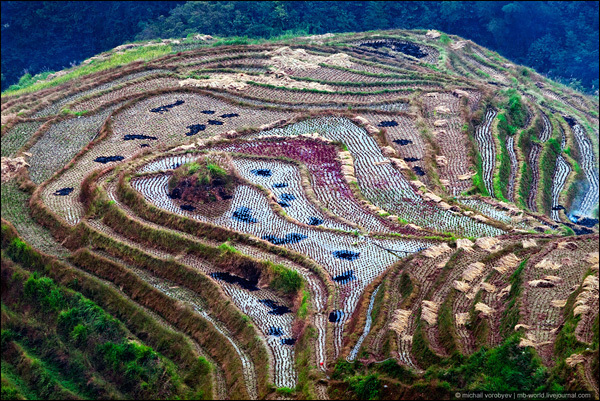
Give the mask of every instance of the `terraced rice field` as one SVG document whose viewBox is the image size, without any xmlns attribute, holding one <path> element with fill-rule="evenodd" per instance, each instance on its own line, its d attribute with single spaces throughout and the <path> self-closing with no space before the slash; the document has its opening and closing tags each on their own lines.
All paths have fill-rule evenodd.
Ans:
<svg viewBox="0 0 600 401">
<path fill-rule="evenodd" d="M 482 160 L 483 178 L 485 187 L 490 195 L 494 197 L 494 190 L 492 181 L 494 168 L 496 157 L 496 148 L 491 131 L 491 125 L 497 113 L 495 110 L 491 109 L 486 111 L 485 118 L 481 125 L 476 129 L 476 137 L 481 155 Z"/>
<path fill-rule="evenodd" d="M 184 339 L 212 368 L 187 380 L 207 380 L 210 399 L 339 398 L 337 369 L 349 362 L 372 372 L 392 362 L 420 377 L 431 366 L 443 367 L 455 353 L 468 357 L 483 347 L 498 347 L 513 339 L 539 356 L 547 370 L 568 358 L 550 344 L 573 335 L 582 345 L 572 351 L 583 368 L 567 373 L 591 388 L 598 388 L 588 371 L 595 354 L 582 351 L 591 344 L 598 307 L 598 160 L 593 148 L 598 127 L 575 118 L 598 100 L 559 96 L 534 84 L 546 79 L 536 74 L 524 81 L 516 65 L 500 63 L 484 49 L 452 35 L 448 44 L 416 30 L 340 35 L 299 43 L 293 39 L 261 45 L 202 46 L 87 76 L 31 94 L 2 96 L 2 243 L 7 256 L 24 266 L 40 257 L 80 278 L 68 282 L 54 270 L 36 269 L 81 291 L 88 279 L 100 284 L 85 295 L 109 308 L 101 294 L 117 291 L 128 303 Z M 516 88 L 512 96 L 523 102 L 526 120 L 501 142 L 496 128 L 502 118 L 512 119 L 504 91 L 516 76 L 529 93 Z M 563 111 L 551 113 L 545 104 L 532 112 L 531 93 L 562 103 Z M 28 259 L 14 249 L 21 240 L 43 255 Z M 177 355 L 177 342 L 157 342 L 162 354 Z M 506 200 L 497 187 L 503 155 L 505 164 Z M 139 327 L 135 334 L 144 341 L 155 338 Z M 189 197 L 181 197 L 188 188 L 203 188 Z M 219 189 L 232 179 L 231 194 Z"/>
</svg>

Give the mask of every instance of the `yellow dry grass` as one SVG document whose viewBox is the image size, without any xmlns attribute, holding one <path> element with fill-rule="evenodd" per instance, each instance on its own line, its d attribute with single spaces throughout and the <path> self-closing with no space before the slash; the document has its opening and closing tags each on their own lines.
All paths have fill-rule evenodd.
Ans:
<svg viewBox="0 0 600 401">
<path fill-rule="evenodd" d="M 319 64 L 323 63 L 340 67 L 348 68 L 354 66 L 350 60 L 350 56 L 344 53 L 338 53 L 328 56 L 320 56 L 307 53 L 304 49 L 293 49 L 286 46 L 270 51 L 266 51 L 265 55 L 271 56 L 270 63 L 275 71 L 286 71 L 284 70 L 300 71 L 320 68 Z"/>
<path fill-rule="evenodd" d="M 583 315 L 587 314 L 591 309 L 589 305 L 593 303 L 594 300 L 598 301 L 599 293 L 599 280 L 597 276 L 592 275 L 588 275 L 584 280 L 582 284 L 583 289 L 577 297 L 575 303 L 575 307 L 573 311 L 574 316 Z"/>
<path fill-rule="evenodd" d="M 479 303 L 475 304 L 475 310 L 481 312 L 485 317 L 489 317 L 490 315 L 494 313 L 494 309 L 482 302 L 477 302 Z"/>
<path fill-rule="evenodd" d="M 474 262 L 476 263 L 472 263 L 463 271 L 462 276 L 463 281 L 471 282 L 480 277 L 483 272 L 485 268 L 485 265 L 481 262 Z"/>
<path fill-rule="evenodd" d="M 399 169 L 406 170 L 410 170 L 410 168 L 406 162 L 404 160 L 396 158 L 390 158 L 391 162 Z"/>
<path fill-rule="evenodd" d="M 423 198 L 428 201 L 432 201 L 436 203 L 438 203 L 442 201 L 442 198 L 438 196 L 431 192 L 428 192 L 423 195 Z"/>
<path fill-rule="evenodd" d="M 543 260 L 536 264 L 535 267 L 538 268 L 550 270 L 556 270 L 560 269 L 561 266 L 557 262 L 551 261 L 548 259 L 543 259 Z"/>
<path fill-rule="evenodd" d="M 408 310 L 398 309 L 394 313 L 392 320 L 389 326 L 394 331 L 399 335 L 403 335 L 408 325 L 409 318 L 412 311 Z"/>
<path fill-rule="evenodd" d="M 457 326 L 464 326 L 468 320 L 469 318 L 469 313 L 467 312 L 463 312 L 465 313 L 457 313 L 455 314 L 455 318 Z"/>
<path fill-rule="evenodd" d="M 573 354 L 564 360 L 566 362 L 568 366 L 573 367 L 577 365 L 577 364 L 584 363 L 585 361 L 585 357 L 581 354 Z"/>
<path fill-rule="evenodd" d="M 599 259 L 599 252 L 591 252 L 589 253 L 588 253 L 585 259 L 586 262 L 591 264 L 597 269 L 598 269 Z"/>
<path fill-rule="evenodd" d="M 509 294 L 511 290 L 512 286 L 509 283 L 509 285 L 502 289 L 498 294 L 498 296 L 500 299 Z"/>
<path fill-rule="evenodd" d="M 466 293 L 469 291 L 470 287 L 471 286 L 467 283 L 463 281 L 459 281 L 455 280 L 453 283 L 453 287 L 457 290 L 461 292 Z"/>
<path fill-rule="evenodd" d="M 423 320 L 424 320 L 430 325 L 434 325 L 437 321 L 437 317 L 439 305 L 433 301 L 424 300 L 422 304 L 422 312 L 421 316 Z"/>
<path fill-rule="evenodd" d="M 548 275 L 543 278 L 543 279 L 547 281 L 549 281 L 555 284 L 557 284 L 563 281 L 564 280 L 560 277 L 558 276 Z"/>
<path fill-rule="evenodd" d="M 488 251 L 493 251 L 497 249 L 500 242 L 501 241 L 496 238 L 492 237 L 480 237 L 482 238 L 478 238 L 475 242 L 475 246 L 476 245 L 481 248 Z"/>
<path fill-rule="evenodd" d="M 428 30 L 426 34 L 427 37 L 431 39 L 436 39 L 440 37 L 441 35 L 438 31 L 434 30 Z"/>
<path fill-rule="evenodd" d="M 179 81 L 179 86 L 190 86 L 212 88 L 218 88 L 242 91 L 252 87 L 250 81 L 282 87 L 300 89 L 313 89 L 330 92 L 335 90 L 330 86 L 314 82 L 296 81 L 283 74 L 269 75 L 262 75 L 258 76 L 241 73 L 221 73 L 212 75 L 208 78 L 204 79 L 196 79 L 190 78 Z"/>
<path fill-rule="evenodd" d="M 528 282 L 529 287 L 540 288 L 550 288 L 555 286 L 556 285 L 552 282 L 547 280 L 542 279 L 538 279 L 536 280 L 532 280 Z"/>
<path fill-rule="evenodd" d="M 481 287 L 487 292 L 490 293 L 495 293 L 497 289 L 493 284 L 489 283 L 483 283 Z"/>
<path fill-rule="evenodd" d="M 462 181 L 468 180 L 475 175 L 477 174 L 473 172 L 469 172 L 461 175 L 458 175 L 457 178 Z"/>
<path fill-rule="evenodd" d="M 551 301 L 551 305 L 558 308 L 562 308 L 566 305 L 567 301 L 567 299 L 557 299 Z"/>
<path fill-rule="evenodd" d="M 437 156 L 436 157 L 436 162 L 439 167 L 444 167 L 448 165 L 448 159 L 444 156 L 439 155 Z"/>
<path fill-rule="evenodd" d="M 457 247 L 457 249 L 463 249 L 464 251 L 469 253 L 473 251 L 473 242 L 468 239 L 457 239 L 456 243 Z"/>
<path fill-rule="evenodd" d="M 513 253 L 511 253 L 501 258 L 493 268 L 495 270 L 502 274 L 504 274 L 509 271 L 511 271 L 519 265 L 520 259 Z"/>
<path fill-rule="evenodd" d="M 423 251 L 423 255 L 429 258 L 435 258 L 451 250 L 451 249 L 446 242 L 436 246 L 431 247 Z"/>
</svg>

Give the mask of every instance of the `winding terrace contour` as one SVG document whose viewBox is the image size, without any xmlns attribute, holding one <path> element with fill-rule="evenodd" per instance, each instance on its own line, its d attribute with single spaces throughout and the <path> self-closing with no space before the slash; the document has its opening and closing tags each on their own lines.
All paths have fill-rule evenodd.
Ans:
<svg viewBox="0 0 600 401">
<path fill-rule="evenodd" d="M 580 298 L 582 318 L 577 337 L 586 344 L 597 309 L 597 263 L 598 121 L 592 111 L 561 99 L 576 96 L 563 87 L 560 95 L 548 96 L 558 87 L 532 71 L 525 81 L 520 68 L 479 46 L 452 36 L 444 44 L 430 31 L 392 31 L 375 33 L 298 38 L 279 43 L 209 47 L 200 39 L 158 58 L 102 71 L 35 91 L 2 95 L 2 220 L 5 227 L 35 249 L 72 264 L 74 269 L 115 284 L 130 298 L 194 341 L 196 348 L 214 365 L 212 397 L 261 399 L 277 395 L 275 388 L 288 389 L 298 397 L 333 397 L 331 375 L 340 360 L 357 361 L 371 367 L 390 359 L 420 375 L 431 363 L 423 356 L 431 354 L 440 361 L 456 352 L 469 356 L 481 346 L 499 346 L 515 330 L 523 335 L 521 346 L 534 348 L 551 367 L 553 351 L 548 345 L 565 324 L 561 309 L 573 306 L 559 301 L 586 289 L 586 299 Z M 232 196 L 220 205 L 183 203 L 170 192 L 168 182 L 177 168 L 206 156 L 228 159 L 240 182 Z M 499 113 L 508 113 L 506 91 L 513 78 L 521 81 L 520 99 L 538 98 L 540 137 L 528 138 L 531 119 L 506 140 L 510 166 L 506 201 L 493 189 L 501 152 L 495 128 Z M 185 321 L 138 297 L 136 290 L 121 282 L 117 272 L 130 276 L 132 284 L 153 288 L 170 310 L 191 316 Z M 564 124 L 564 143 L 578 151 L 551 148 L 550 137 Z M 510 292 L 510 285 L 522 285 L 523 293 Z M 572 250 L 573 256 L 561 257 L 561 248 Z M 510 312 L 517 320 L 496 319 Z M 527 155 L 519 147 L 529 142 Z M 486 79 L 472 72 L 484 71 Z"/>
</svg>

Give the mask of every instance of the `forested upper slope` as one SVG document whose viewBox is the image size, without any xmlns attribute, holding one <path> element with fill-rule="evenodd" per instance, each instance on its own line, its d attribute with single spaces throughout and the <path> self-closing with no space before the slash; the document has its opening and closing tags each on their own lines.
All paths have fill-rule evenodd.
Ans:
<svg viewBox="0 0 600 401">
<path fill-rule="evenodd" d="M 592 93 L 597 91 L 599 70 L 598 63 L 598 2 L 510 2 L 506 1 L 484 2 L 442 2 L 438 1 L 390 2 L 329 2 L 307 1 L 221 2 L 191 1 L 183 4 L 176 2 L 85 2 L 2 2 L 2 90 L 17 82 L 27 69 L 32 75 L 47 70 L 57 70 L 130 40 L 183 37 L 191 33 L 227 36 L 269 37 L 292 31 L 307 34 L 321 34 L 329 32 L 352 32 L 399 28 L 437 29 L 464 37 L 498 52 L 515 62 L 535 68 L 539 72 Z"/>
</svg>

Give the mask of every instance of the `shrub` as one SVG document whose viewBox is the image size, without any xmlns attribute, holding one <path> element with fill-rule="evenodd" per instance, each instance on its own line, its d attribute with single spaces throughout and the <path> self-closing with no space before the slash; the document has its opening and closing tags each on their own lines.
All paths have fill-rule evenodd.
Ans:
<svg viewBox="0 0 600 401">
<path fill-rule="evenodd" d="M 228 253 L 237 254 L 241 253 L 235 247 L 226 242 L 218 246 L 218 248 L 224 253 Z"/>
<path fill-rule="evenodd" d="M 463 363 L 436 374 L 438 378 L 448 382 L 457 389 L 469 390 L 509 392 L 516 391 L 534 391 L 547 384 L 548 374 L 546 369 L 542 364 L 534 349 L 530 347 L 523 348 L 519 347 L 520 336 L 517 332 L 499 346 L 491 349 L 482 348 L 473 354 Z"/>
<path fill-rule="evenodd" d="M 351 390 L 356 394 L 358 399 L 365 400 L 374 400 L 378 399 L 379 393 L 379 389 L 381 384 L 377 374 L 371 374 L 367 376 L 355 376 L 350 378 L 346 380 Z"/>
<path fill-rule="evenodd" d="M 280 264 L 270 264 L 270 269 L 273 275 L 273 279 L 271 280 L 270 287 L 276 290 L 281 291 L 287 294 L 294 294 L 298 291 L 303 287 L 303 282 L 302 278 L 299 273 L 284 266 Z"/>
<path fill-rule="evenodd" d="M 391 359 L 375 365 L 378 371 L 392 378 L 399 380 L 403 382 L 410 382 L 415 379 L 415 374 L 410 370 L 399 364 L 396 360 Z"/>
</svg>

